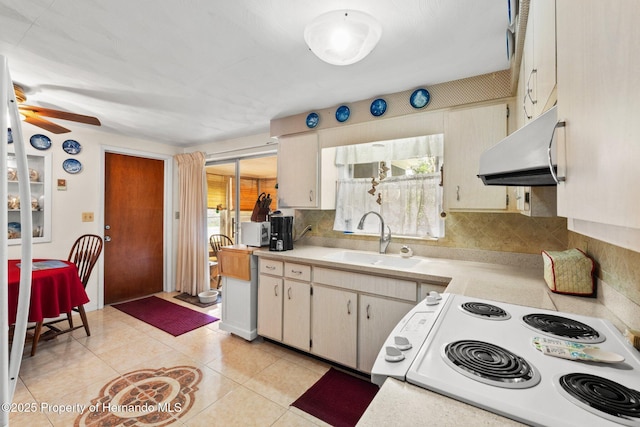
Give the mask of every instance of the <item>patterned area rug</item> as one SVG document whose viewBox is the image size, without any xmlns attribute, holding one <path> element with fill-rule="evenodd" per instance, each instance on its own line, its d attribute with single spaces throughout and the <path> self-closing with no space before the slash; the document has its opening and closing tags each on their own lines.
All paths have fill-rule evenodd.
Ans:
<svg viewBox="0 0 640 427">
<path fill-rule="evenodd" d="M 85 406 L 74 422 L 74 427 L 123 426 L 138 426 L 159 427 L 173 424 L 190 410 L 194 403 L 198 384 L 202 378 L 202 372 L 198 368 L 190 366 L 175 366 L 175 367 L 155 369 L 143 369 L 130 372 L 107 383 L 100 391 L 100 395 L 91 400 L 90 404 Z"/>
<path fill-rule="evenodd" d="M 328 372 L 291 405 L 294 406 L 336 427 L 354 427 L 378 391 L 378 387 L 374 384 L 330 367 Z"/>
<path fill-rule="evenodd" d="M 200 303 L 198 296 L 193 296 L 188 293 L 182 293 L 173 297 L 175 298 L 199 307 L 204 308 L 212 306 L 221 302 L 222 296 L 220 292 L 215 302 L 207 303 Z"/>
<path fill-rule="evenodd" d="M 178 336 L 190 331 L 219 320 L 218 318 L 193 310 L 154 296 L 144 298 L 119 304 L 111 306 L 174 336 Z"/>
</svg>

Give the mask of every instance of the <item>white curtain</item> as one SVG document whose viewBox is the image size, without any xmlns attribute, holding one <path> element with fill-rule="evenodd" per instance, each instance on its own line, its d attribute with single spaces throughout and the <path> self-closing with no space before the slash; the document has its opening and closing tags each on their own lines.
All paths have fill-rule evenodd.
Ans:
<svg viewBox="0 0 640 427">
<path fill-rule="evenodd" d="M 382 141 L 344 146 L 336 147 L 336 159 L 335 163 L 337 166 L 376 162 L 381 161 L 398 160 L 425 157 L 443 157 L 443 134 L 429 135 L 392 140 Z"/>
<path fill-rule="evenodd" d="M 378 212 L 385 219 L 385 224 L 390 227 L 392 234 L 435 238 L 443 236 L 443 222 L 440 217 L 442 207 L 440 203 L 441 197 L 440 174 L 420 174 L 412 176 L 389 177 L 379 183 L 376 189 L 376 194 L 372 196 L 368 191 L 371 187 L 371 179 L 347 179 L 338 181 L 336 214 L 334 224 L 334 230 L 350 232 L 356 232 L 358 223 L 363 214 L 370 211 Z M 379 220 L 374 216 L 368 216 L 362 232 L 373 233 L 378 233 L 380 229 Z M 379 193 L 382 202 L 380 206 L 376 201 Z"/>
<path fill-rule="evenodd" d="M 201 152 L 190 153 L 175 155 L 178 166 L 180 219 L 179 223 L 176 286 L 177 291 L 186 292 L 193 295 L 209 289 L 208 246 L 207 225 L 207 188 L 205 166 L 205 154 Z"/>
</svg>

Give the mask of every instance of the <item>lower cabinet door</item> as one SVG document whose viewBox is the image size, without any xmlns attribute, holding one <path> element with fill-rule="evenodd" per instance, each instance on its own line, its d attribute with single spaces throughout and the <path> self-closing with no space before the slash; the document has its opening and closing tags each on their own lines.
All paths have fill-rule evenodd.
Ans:
<svg viewBox="0 0 640 427">
<path fill-rule="evenodd" d="M 310 349 L 310 284 L 307 282 L 299 282 L 292 280 L 284 279 L 283 306 L 283 341 L 284 343 L 308 352 Z"/>
<path fill-rule="evenodd" d="M 257 322 L 258 334 L 275 340 L 282 341 L 283 285 L 283 279 L 279 277 L 273 277 L 259 274 L 258 293 L 258 311 Z"/>
<path fill-rule="evenodd" d="M 359 320 L 358 343 L 359 354 L 358 359 L 358 370 L 365 372 L 370 373 L 376 358 L 386 339 L 393 329 L 406 313 L 408 313 L 415 305 L 415 303 L 408 303 L 366 295 L 360 295 L 359 308 Z"/>
<path fill-rule="evenodd" d="M 311 352 L 319 356 L 352 368 L 357 368 L 357 337 L 358 295 L 352 292 L 319 286 L 314 286 L 311 301 L 312 314 L 311 319 L 311 335 L 312 343 Z"/>
</svg>

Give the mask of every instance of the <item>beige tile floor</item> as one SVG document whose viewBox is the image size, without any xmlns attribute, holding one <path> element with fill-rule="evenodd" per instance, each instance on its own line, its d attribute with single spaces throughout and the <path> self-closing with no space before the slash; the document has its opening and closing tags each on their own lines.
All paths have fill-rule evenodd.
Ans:
<svg viewBox="0 0 640 427">
<path fill-rule="evenodd" d="M 259 339 L 249 342 L 221 330 L 217 321 L 176 338 L 111 307 L 87 313 L 92 336 L 86 337 L 83 329 L 40 343 L 36 356 L 23 358 L 14 400 L 14 409 L 23 409 L 10 415 L 10 426 L 15 427 L 91 425 L 77 422 L 82 412 L 79 405 L 90 405 L 106 393 L 113 393 L 107 384 L 128 384 L 123 376 L 131 371 L 188 366 L 199 369 L 202 377 L 195 387 L 193 402 L 189 409 L 171 415 L 168 424 L 190 426 L 311 426 L 326 424 L 290 405 L 329 369 L 329 365 L 285 348 Z M 220 318 L 220 304 L 203 309 L 172 298 L 177 293 L 162 293 L 157 296 Z M 167 425 L 166 421 L 159 424 L 144 424 L 133 419 L 121 425 Z"/>
</svg>

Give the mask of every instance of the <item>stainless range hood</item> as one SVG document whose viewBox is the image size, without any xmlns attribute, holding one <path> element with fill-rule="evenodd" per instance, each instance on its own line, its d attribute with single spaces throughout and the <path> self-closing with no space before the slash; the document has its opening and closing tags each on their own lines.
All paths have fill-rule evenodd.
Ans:
<svg viewBox="0 0 640 427">
<path fill-rule="evenodd" d="M 554 135 L 556 127 L 564 126 L 563 122 L 557 123 L 557 107 L 555 106 L 483 153 L 480 158 L 480 164 L 478 177 L 487 185 L 518 186 L 553 186 L 564 179 L 556 177 L 557 168 L 555 141 Z"/>
</svg>

